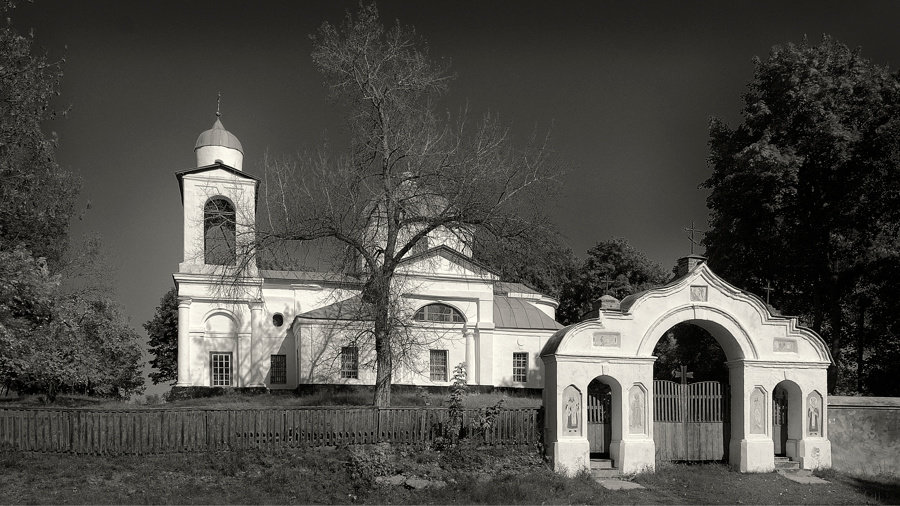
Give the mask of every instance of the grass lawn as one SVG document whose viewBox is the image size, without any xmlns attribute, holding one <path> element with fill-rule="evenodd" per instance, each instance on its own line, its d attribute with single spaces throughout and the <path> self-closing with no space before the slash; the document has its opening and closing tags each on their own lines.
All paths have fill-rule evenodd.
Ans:
<svg viewBox="0 0 900 506">
<path fill-rule="evenodd" d="M 173 407 L 220 408 L 246 408 L 320 406 L 372 406 L 373 397 L 371 393 L 357 392 L 322 393 L 309 395 L 297 395 L 293 393 L 253 395 L 230 392 L 225 395 L 213 397 L 188 399 L 166 402 L 156 398 L 137 403 L 117 401 L 85 396 L 67 395 L 58 397 L 55 402 L 49 403 L 40 396 L 29 396 L 11 399 L 3 399 L 0 406 L 53 407 L 93 407 L 103 409 L 129 409 Z M 510 395 L 503 393 L 468 393 L 464 399 L 464 406 L 470 408 L 479 408 L 493 406 L 502 399 L 504 408 L 533 408 L 542 406 L 541 397 Z M 445 406 L 448 401 L 448 395 L 424 393 L 393 393 L 392 398 L 392 406 L 398 407 L 415 406 L 426 406 L 438 407 Z"/>
<path fill-rule="evenodd" d="M 432 449 L 375 445 L 339 448 L 315 448 L 299 451 L 265 453 L 256 451 L 150 456 L 82 456 L 31 454 L 0 450 L 0 504 L 42 503 L 67 504 L 78 503 L 331 503 L 458 504 L 480 503 L 499 504 L 519 503 L 666 504 L 831 504 L 900 503 L 900 482 L 888 480 L 862 480 L 834 472 L 821 474 L 832 483 L 825 485 L 800 485 L 775 474 L 744 475 L 717 464 L 692 465 L 665 464 L 655 473 L 630 478 L 648 488 L 634 491 L 609 491 L 599 486 L 588 474 L 566 479 L 548 470 L 535 448 L 457 448 L 439 452 Z M 447 483 L 443 488 L 411 489 L 407 486 L 377 485 L 376 477 L 400 474 Z"/>
</svg>

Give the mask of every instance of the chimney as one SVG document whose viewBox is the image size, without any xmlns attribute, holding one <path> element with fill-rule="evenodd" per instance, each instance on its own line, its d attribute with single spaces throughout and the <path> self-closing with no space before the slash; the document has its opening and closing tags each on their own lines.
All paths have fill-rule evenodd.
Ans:
<svg viewBox="0 0 900 506">
<path fill-rule="evenodd" d="M 620 301 L 607 293 L 592 303 L 592 310 L 581 318 L 597 318 L 601 310 L 620 310 Z"/>
<path fill-rule="evenodd" d="M 678 259 L 676 270 L 676 278 L 680 278 L 686 275 L 699 265 L 707 260 L 706 257 L 699 255 L 692 254 Z"/>
</svg>

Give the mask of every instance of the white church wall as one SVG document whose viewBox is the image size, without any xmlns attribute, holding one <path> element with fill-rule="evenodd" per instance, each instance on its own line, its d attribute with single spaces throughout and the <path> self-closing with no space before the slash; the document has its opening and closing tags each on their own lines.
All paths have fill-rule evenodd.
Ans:
<svg viewBox="0 0 900 506">
<path fill-rule="evenodd" d="M 493 339 L 494 351 L 493 355 L 494 379 L 494 386 L 518 388 L 542 388 L 544 379 L 543 361 L 539 358 L 540 352 L 552 332 L 548 330 L 506 329 L 495 329 Z M 513 375 L 513 353 L 528 353 L 528 358 L 527 382 L 515 382 Z"/>
<path fill-rule="evenodd" d="M 366 328 L 354 322 L 332 322 L 324 321 L 320 323 L 304 323 L 298 327 L 299 383 L 320 383 L 374 385 L 375 381 L 375 355 L 371 338 L 367 336 L 357 343 L 358 351 L 358 378 L 341 378 L 341 348 L 352 345 L 354 337 L 366 332 Z M 420 333 L 416 340 L 419 353 L 407 362 L 395 361 L 393 383 L 420 385 L 445 386 L 450 384 L 454 367 L 466 360 L 465 341 L 461 325 L 446 325 L 419 329 L 413 328 L 408 331 Z M 447 351 L 446 373 L 443 380 L 432 380 L 430 373 L 430 350 Z"/>
</svg>

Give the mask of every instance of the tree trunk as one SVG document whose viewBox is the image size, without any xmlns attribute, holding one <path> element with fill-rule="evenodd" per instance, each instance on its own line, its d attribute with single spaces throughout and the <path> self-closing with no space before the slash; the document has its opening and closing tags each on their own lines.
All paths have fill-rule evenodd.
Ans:
<svg viewBox="0 0 900 506">
<path fill-rule="evenodd" d="M 833 394 L 837 386 L 840 379 L 840 366 L 841 352 L 842 310 L 839 299 L 832 302 L 832 305 L 829 316 L 830 330 L 830 345 L 832 357 L 834 363 L 828 370 L 828 390 L 829 394 Z"/>
<path fill-rule="evenodd" d="M 857 379 L 856 392 L 859 396 L 863 393 L 864 361 L 864 342 L 866 333 L 865 328 L 865 319 L 866 305 L 860 305 L 858 312 L 858 322 L 856 330 L 856 349 Z"/>
<path fill-rule="evenodd" d="M 376 382 L 374 396 L 374 406 L 379 407 L 387 407 L 391 405 L 392 361 L 392 354 L 390 336 L 390 321 L 389 317 L 390 305 L 390 298 L 389 283 L 379 279 L 374 285 L 375 293 L 372 294 L 374 299 L 374 325 L 376 356 Z"/>
</svg>

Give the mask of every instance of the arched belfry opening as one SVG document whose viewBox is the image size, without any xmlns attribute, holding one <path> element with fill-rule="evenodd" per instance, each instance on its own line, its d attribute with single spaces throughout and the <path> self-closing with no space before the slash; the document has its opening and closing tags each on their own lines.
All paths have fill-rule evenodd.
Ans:
<svg viewBox="0 0 900 506">
<path fill-rule="evenodd" d="M 545 369 L 545 445 L 556 470 L 570 472 L 591 467 L 598 458 L 608 457 L 611 467 L 623 473 L 652 471 L 660 460 L 722 460 L 744 472 L 765 472 L 775 470 L 776 454 L 801 468 L 812 469 L 831 466 L 827 427 L 826 375 L 832 358 L 820 337 L 793 318 L 774 315 L 758 297 L 736 288 L 718 277 L 705 263 L 693 263 L 685 274 L 667 285 L 630 296 L 620 301 L 608 301 L 586 320 L 562 329 L 549 339 L 541 354 Z M 777 400 L 783 389 L 787 394 L 786 437 L 776 440 Z M 574 398 L 580 401 L 581 416 L 573 416 Z M 587 426 L 566 427 L 566 423 L 586 421 Z M 607 395 L 600 384 L 610 387 Z"/>
</svg>

